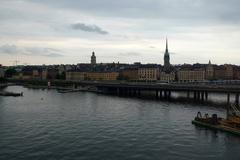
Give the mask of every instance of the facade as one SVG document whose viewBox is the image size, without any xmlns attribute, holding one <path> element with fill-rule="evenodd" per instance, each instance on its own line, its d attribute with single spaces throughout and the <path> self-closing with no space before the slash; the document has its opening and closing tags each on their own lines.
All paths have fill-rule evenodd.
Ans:
<svg viewBox="0 0 240 160">
<path fill-rule="evenodd" d="M 136 68 L 132 68 L 134 69 L 126 69 L 122 70 L 119 74 L 120 78 L 124 79 L 125 80 L 138 80 L 138 69 Z"/>
<path fill-rule="evenodd" d="M 70 71 L 68 72 L 66 72 L 66 80 L 77 80 L 75 81 L 80 80 L 85 80 L 86 74 L 85 72 Z"/>
<path fill-rule="evenodd" d="M 143 81 L 155 81 L 159 79 L 159 68 L 155 67 L 142 67 L 144 68 L 139 68 L 138 71 L 138 80 Z"/>
<path fill-rule="evenodd" d="M 91 61 L 91 65 L 95 65 L 96 63 L 96 57 L 94 52 L 92 52 Z"/>
<path fill-rule="evenodd" d="M 41 76 L 41 71 L 37 70 L 33 70 L 32 73 L 32 78 L 35 79 L 41 79 L 42 75 Z"/>
<path fill-rule="evenodd" d="M 42 79 L 45 80 L 47 79 L 47 75 L 48 71 L 47 70 L 43 70 L 42 73 Z"/>
<path fill-rule="evenodd" d="M 193 70 L 189 69 L 185 69 L 183 70 L 179 70 L 177 74 L 178 80 L 180 82 L 193 82 L 204 81 L 205 79 L 205 71 L 201 69 Z"/>
<path fill-rule="evenodd" d="M 232 80 L 234 77 L 234 75 L 233 66 L 231 65 L 224 64 L 226 65 L 216 66 L 214 69 L 214 79 L 221 80 Z"/>
<path fill-rule="evenodd" d="M 240 67 L 239 66 L 235 66 L 233 69 L 233 79 L 236 80 L 240 80 Z"/>
<path fill-rule="evenodd" d="M 206 70 L 205 74 L 207 74 L 205 76 L 207 80 L 213 80 L 214 78 L 214 67 L 212 65 L 210 59 L 209 62 L 207 66 L 206 65 Z"/>
<path fill-rule="evenodd" d="M 165 82 L 169 82 L 167 83 L 175 81 L 175 73 L 174 72 L 168 73 L 164 72 L 160 72 L 159 79 L 159 80 Z"/>
<path fill-rule="evenodd" d="M 117 79 L 119 75 L 119 73 L 117 72 L 86 72 L 85 80 L 104 80 L 108 81 L 109 80 L 113 80 L 111 81 L 117 80 Z"/>
</svg>

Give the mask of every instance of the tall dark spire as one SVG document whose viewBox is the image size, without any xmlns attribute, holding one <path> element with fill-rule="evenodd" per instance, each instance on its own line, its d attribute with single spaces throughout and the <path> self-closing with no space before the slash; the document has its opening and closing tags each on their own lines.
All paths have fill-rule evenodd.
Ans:
<svg viewBox="0 0 240 160">
<path fill-rule="evenodd" d="M 165 53 L 168 53 L 168 39 L 166 37 L 166 48 Z"/>
<path fill-rule="evenodd" d="M 170 70 L 170 56 L 168 50 L 168 40 L 166 37 L 166 48 L 164 56 L 164 70 L 165 72 L 169 72 Z"/>
</svg>

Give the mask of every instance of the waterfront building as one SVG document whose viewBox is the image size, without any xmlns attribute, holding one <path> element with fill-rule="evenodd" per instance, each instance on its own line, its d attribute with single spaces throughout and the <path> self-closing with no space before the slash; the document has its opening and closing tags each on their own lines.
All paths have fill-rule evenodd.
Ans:
<svg viewBox="0 0 240 160">
<path fill-rule="evenodd" d="M 128 69 L 121 70 L 119 73 L 119 80 L 130 80 L 135 81 L 133 80 L 138 80 L 138 68 L 126 68 Z"/>
<path fill-rule="evenodd" d="M 216 66 L 215 65 L 214 72 L 214 79 L 219 80 L 232 80 L 233 78 L 233 73 L 234 75 L 233 71 L 233 67 L 232 65 L 224 64 L 226 65 Z"/>
<path fill-rule="evenodd" d="M 47 69 L 43 70 L 42 71 L 42 78 L 43 80 L 47 80 L 47 73 L 48 73 Z"/>
<path fill-rule="evenodd" d="M 40 71 L 36 69 L 35 68 L 32 72 L 32 79 L 41 79 L 41 71 Z"/>
<path fill-rule="evenodd" d="M 159 80 L 165 82 L 169 82 L 167 83 L 175 81 L 175 76 L 176 78 L 175 72 L 165 73 L 167 72 L 160 72 L 159 76 Z"/>
<path fill-rule="evenodd" d="M 238 66 L 234 66 L 233 71 L 233 79 L 238 80 L 240 80 L 240 67 Z"/>
<path fill-rule="evenodd" d="M 206 67 L 206 73 L 205 71 L 206 75 L 207 76 L 205 76 L 207 80 L 213 80 L 214 78 L 214 69 L 213 64 L 212 66 L 210 59 L 209 62 L 207 66 Z"/>
<path fill-rule="evenodd" d="M 184 65 L 186 66 L 182 66 L 180 70 L 178 70 L 177 74 L 177 78 L 179 82 L 195 82 L 204 81 L 206 79 L 205 76 L 205 69 L 203 68 L 197 68 L 197 67 L 193 65 L 194 66 L 188 65 Z"/>
<path fill-rule="evenodd" d="M 113 80 L 111 81 L 117 80 L 118 76 L 119 78 L 119 73 L 117 72 L 86 72 L 85 80 L 104 80 L 108 81 Z"/>
<path fill-rule="evenodd" d="M 92 52 L 91 61 L 91 65 L 96 65 L 96 59 L 95 52 Z"/>
<path fill-rule="evenodd" d="M 138 69 L 138 80 L 143 81 L 155 81 L 159 79 L 159 69 L 157 65 L 145 65 L 147 66 L 142 66 L 139 68 Z"/>
<path fill-rule="evenodd" d="M 85 80 L 86 74 L 85 72 L 73 71 L 68 71 L 70 72 L 66 72 L 66 80 L 75 80 L 76 81 L 81 80 Z"/>
</svg>

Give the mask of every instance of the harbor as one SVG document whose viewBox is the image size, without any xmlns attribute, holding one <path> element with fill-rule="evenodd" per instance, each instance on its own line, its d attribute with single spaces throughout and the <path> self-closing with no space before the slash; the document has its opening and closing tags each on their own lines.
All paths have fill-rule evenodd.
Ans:
<svg viewBox="0 0 240 160">
<path fill-rule="evenodd" d="M 214 155 L 217 159 L 222 160 L 229 158 L 233 158 L 239 151 L 239 145 L 240 137 L 223 132 L 213 132 L 212 130 L 192 125 L 191 121 L 199 110 L 203 113 L 215 113 L 220 117 L 224 117 L 227 111 L 224 108 L 197 104 L 151 100 L 146 100 L 139 98 L 121 97 L 112 95 L 98 94 L 90 92 L 73 92 L 65 94 L 61 94 L 55 89 L 36 89 L 19 86 L 10 86 L 4 89 L 9 92 L 13 91 L 25 93 L 23 97 L 0 97 L 0 122 L 1 130 L 0 134 L 1 140 L 0 147 L 6 159 L 18 160 L 23 156 L 27 159 L 35 159 L 37 154 L 39 158 L 44 158 L 47 153 L 61 153 L 59 159 L 62 157 L 68 157 L 65 159 L 77 159 L 83 155 L 88 159 L 108 159 L 109 155 L 105 153 L 111 152 L 111 157 L 118 160 L 132 158 L 140 155 L 144 159 L 154 159 L 161 156 L 170 159 L 178 159 L 180 154 L 183 158 L 193 159 L 197 156 L 201 159 L 207 159 Z M 29 147 L 33 148 L 30 152 L 26 152 Z M 225 154 L 215 154 L 223 152 Z M 15 148 L 13 152 L 12 148 Z"/>
</svg>

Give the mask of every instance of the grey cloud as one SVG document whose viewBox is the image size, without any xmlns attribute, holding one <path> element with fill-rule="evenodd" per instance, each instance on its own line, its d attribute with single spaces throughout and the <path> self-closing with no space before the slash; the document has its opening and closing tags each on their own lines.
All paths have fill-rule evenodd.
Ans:
<svg viewBox="0 0 240 160">
<path fill-rule="evenodd" d="M 140 56 L 141 54 L 142 53 L 134 52 L 128 52 L 124 53 L 120 53 L 117 55 L 122 56 Z"/>
<path fill-rule="evenodd" d="M 163 19 L 180 20 L 181 22 L 189 20 L 193 21 L 197 21 L 201 20 L 203 24 L 204 23 L 209 20 L 214 21 L 220 21 L 233 22 L 240 21 L 240 17 L 238 16 L 240 13 L 240 1 L 238 0 L 182 0 L 126 0 L 119 1 L 105 0 L 87 0 L 50 0 L 52 1 L 44 0 L 36 0 L 35 2 L 41 3 L 49 5 L 56 7 L 79 10 L 100 16 L 111 17 L 139 18 L 152 18 Z"/>
<path fill-rule="evenodd" d="M 53 57 L 59 57 L 64 56 L 61 53 L 61 51 L 53 48 L 49 48 L 33 47 L 19 47 L 15 45 L 12 45 L 6 44 L 1 46 L 0 47 L 0 54 L 17 55 L 23 55 L 36 56 Z"/>
<path fill-rule="evenodd" d="M 19 48 L 15 45 L 12 45 L 7 44 L 0 46 L 0 53 L 6 54 L 13 55 L 17 53 L 21 52 Z"/>
<path fill-rule="evenodd" d="M 99 26 L 95 25 L 89 25 L 82 23 L 76 23 L 71 25 L 72 29 L 77 30 L 81 30 L 87 32 L 93 32 L 104 35 L 108 34 L 108 32 L 100 28 Z"/>
</svg>

